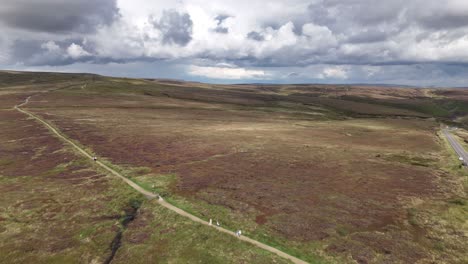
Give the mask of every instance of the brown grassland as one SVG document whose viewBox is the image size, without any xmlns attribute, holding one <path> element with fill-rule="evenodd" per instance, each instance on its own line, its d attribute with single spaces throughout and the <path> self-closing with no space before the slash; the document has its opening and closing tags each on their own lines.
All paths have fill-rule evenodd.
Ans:
<svg viewBox="0 0 468 264">
<path fill-rule="evenodd" d="M 0 255 L 6 256 L 1 262 L 29 263 L 34 259 L 44 263 L 101 263 L 112 255 L 112 263 L 149 263 L 184 263 L 188 262 L 215 263 L 281 263 L 285 260 L 180 217 L 145 199 L 74 152 L 38 123 L 13 110 L 13 106 L 32 96 L 29 104 L 24 107 L 59 128 L 66 136 L 90 150 L 123 174 L 149 190 L 160 193 L 170 202 L 204 219 L 214 218 L 232 230 L 241 229 L 249 236 L 312 263 L 468 263 L 468 229 L 467 170 L 460 167 L 455 155 L 439 132 L 442 124 L 458 125 L 458 137 L 468 143 L 468 90 L 330 85 L 214 85 L 158 80 L 125 79 L 76 74 L 18 73 L 0 73 L 0 188 L 2 192 L 0 215 Z"/>
</svg>

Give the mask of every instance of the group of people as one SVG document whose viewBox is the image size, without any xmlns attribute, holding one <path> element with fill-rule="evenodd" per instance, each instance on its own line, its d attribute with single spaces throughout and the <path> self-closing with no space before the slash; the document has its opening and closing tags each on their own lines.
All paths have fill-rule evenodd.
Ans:
<svg viewBox="0 0 468 264">
<path fill-rule="evenodd" d="M 211 226 L 213 223 L 212 219 L 209 220 L 209 225 Z M 217 221 L 216 220 L 216 225 L 219 226 L 220 226 L 219 222 Z"/>
<path fill-rule="evenodd" d="M 235 233 L 236 236 L 239 237 L 242 235 L 242 231 L 241 230 L 237 230 Z M 213 220 L 211 219 L 209 219 L 209 225 L 212 226 L 213 224 Z M 219 228 L 220 224 L 218 221 L 219 220 L 216 220 L 216 226 L 218 226 Z"/>
<path fill-rule="evenodd" d="M 236 236 L 239 237 L 242 235 L 242 231 L 241 230 L 237 230 L 235 233 Z M 213 223 L 212 219 L 209 219 L 209 224 L 211 227 Z M 218 220 L 216 220 L 216 226 L 220 227 L 220 224 Z M 95 161 L 97 161 L 97 157 L 95 156 L 94 156 L 91 158 Z M 161 201 L 162 199 L 162 198 L 159 194 L 158 197 Z M 153 190 L 155 188 L 154 183 L 152 186 Z"/>
</svg>

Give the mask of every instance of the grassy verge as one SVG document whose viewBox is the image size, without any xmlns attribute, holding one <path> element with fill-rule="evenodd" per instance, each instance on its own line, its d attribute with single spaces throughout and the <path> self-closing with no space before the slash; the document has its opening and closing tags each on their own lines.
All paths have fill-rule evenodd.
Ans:
<svg viewBox="0 0 468 264">
<path fill-rule="evenodd" d="M 468 233 L 468 227 L 466 224 L 466 217 L 468 214 L 468 200 L 466 194 L 468 187 L 468 170 L 460 167 L 458 157 L 442 133 L 439 133 L 440 142 L 443 149 L 438 166 L 441 171 L 442 180 L 450 178 L 452 187 L 451 195 L 445 199 L 425 201 L 408 208 L 409 224 L 421 230 L 426 230 L 427 234 L 419 239 L 426 244 L 435 257 L 434 262 L 457 263 L 468 263 L 468 256 L 463 253 L 468 251 L 468 247 L 465 234 Z"/>
<path fill-rule="evenodd" d="M 437 160 L 436 160 L 432 158 L 421 156 L 416 156 L 410 155 L 406 153 L 399 153 L 401 154 L 396 154 L 388 155 L 384 156 L 384 159 L 388 161 L 402 163 L 417 166 L 428 167 L 432 167 L 436 165 L 437 165 Z"/>
</svg>

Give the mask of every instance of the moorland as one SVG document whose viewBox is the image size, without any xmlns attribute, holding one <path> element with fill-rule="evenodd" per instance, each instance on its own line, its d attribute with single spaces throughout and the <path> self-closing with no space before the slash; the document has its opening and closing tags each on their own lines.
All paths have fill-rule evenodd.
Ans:
<svg viewBox="0 0 468 264">
<path fill-rule="evenodd" d="M 454 135 L 468 150 L 468 88 L 424 88 L 391 86 L 302 84 L 288 85 L 253 84 L 223 85 L 167 80 L 118 78 L 87 74 L 16 72 L 2 71 L 0 77 L 0 252 L 3 263 L 128 263 L 130 259 L 135 263 L 289 263 L 285 259 L 179 215 L 148 199 L 77 152 L 40 123 L 13 108 L 29 99 L 22 108 L 45 120 L 68 138 L 132 181 L 149 191 L 160 194 L 168 202 L 204 220 L 213 219 L 229 230 L 242 229 L 245 235 L 310 263 L 466 263 L 468 259 L 468 201 L 466 196 L 468 171 L 461 164 L 440 130 L 447 126 L 458 127 Z"/>
</svg>

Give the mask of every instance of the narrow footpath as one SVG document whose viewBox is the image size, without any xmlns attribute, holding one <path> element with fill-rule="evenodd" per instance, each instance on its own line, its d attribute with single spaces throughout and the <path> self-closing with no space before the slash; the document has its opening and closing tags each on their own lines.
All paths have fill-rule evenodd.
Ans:
<svg viewBox="0 0 468 264">
<path fill-rule="evenodd" d="M 308 264 L 306 262 L 275 248 L 253 239 L 247 237 L 243 235 L 239 237 L 234 232 L 218 226 L 210 225 L 208 221 L 205 221 L 167 202 L 157 194 L 148 191 L 103 163 L 97 159 L 96 164 L 97 164 L 115 176 L 117 176 L 134 189 L 145 196 L 149 199 L 157 198 L 158 203 L 168 209 L 180 215 L 188 218 L 195 222 L 214 228 L 219 231 L 230 235 L 236 237 L 241 240 L 252 244 L 258 247 L 278 255 L 296 264 Z M 21 108 L 29 103 L 31 96 L 29 96 L 24 102 L 14 107 L 16 110 L 33 118 L 41 123 L 60 139 L 73 147 L 84 156 L 92 160 L 93 156 L 64 135 L 61 131 L 51 125 L 46 121 L 38 116 L 26 110 Z"/>
</svg>

